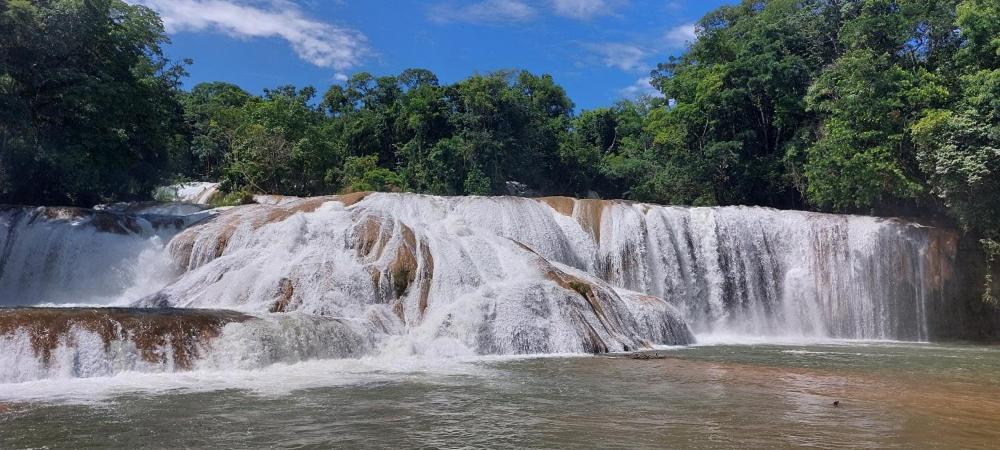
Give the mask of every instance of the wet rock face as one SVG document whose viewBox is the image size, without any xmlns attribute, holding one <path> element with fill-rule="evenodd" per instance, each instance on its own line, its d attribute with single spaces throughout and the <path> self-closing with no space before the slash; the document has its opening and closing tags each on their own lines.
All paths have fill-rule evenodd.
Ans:
<svg viewBox="0 0 1000 450">
<path fill-rule="evenodd" d="M 138 218 L 134 216 L 113 212 L 73 207 L 30 207 L 3 205 L 0 209 L 0 213 L 5 216 L 7 221 L 14 223 L 23 220 L 26 225 L 39 224 L 43 222 L 75 224 L 92 228 L 100 232 L 122 234 L 139 233 L 143 230 Z"/>
<path fill-rule="evenodd" d="M 605 353 L 618 350 L 628 351 L 651 347 L 658 344 L 683 345 L 692 344 L 695 340 L 687 325 L 666 301 L 652 296 L 635 293 L 619 293 L 605 283 L 561 270 L 539 256 L 535 263 L 545 278 L 567 291 L 575 293 L 584 301 L 574 314 L 578 321 L 578 327 L 585 350 L 589 353 Z M 525 246 L 525 250 L 535 253 Z"/>
<path fill-rule="evenodd" d="M 0 216 L 11 223 L 23 220 L 26 225 L 46 223 L 50 225 L 67 224 L 89 228 L 104 233 L 110 233 L 123 235 L 147 233 L 161 229 L 170 229 L 178 231 L 194 221 L 206 216 L 193 217 L 194 213 L 203 211 L 203 209 L 191 210 L 179 209 L 184 214 L 165 214 L 158 211 L 173 212 L 170 205 L 153 202 L 143 202 L 118 205 L 112 205 L 103 209 L 93 209 L 74 207 L 32 207 L 8 205 L 0 205 Z"/>
<path fill-rule="evenodd" d="M 418 310 L 410 322 L 416 322 L 422 317 L 428 305 L 430 288 L 433 280 L 434 264 L 432 253 L 426 241 L 418 238 L 413 229 L 403 223 L 376 215 L 360 214 L 349 236 L 349 246 L 355 250 L 357 256 L 362 262 L 366 272 L 370 273 L 373 287 L 380 303 L 389 304 L 393 312 L 403 321 L 407 321 L 405 302 L 411 291 L 417 292 L 418 298 L 417 302 Z"/>
<path fill-rule="evenodd" d="M 251 232 L 270 224 L 281 222 L 296 214 L 313 212 L 325 203 L 341 200 L 350 203 L 361 199 L 368 193 L 355 193 L 340 197 L 336 196 L 306 198 L 286 197 L 272 204 L 262 204 L 246 205 L 229 209 L 206 223 L 199 224 L 186 229 L 170 242 L 169 251 L 179 269 L 185 271 L 194 269 L 224 255 L 235 232 Z"/>
<path fill-rule="evenodd" d="M 202 347 L 219 336 L 223 326 L 229 323 L 240 323 L 252 320 L 251 316 L 231 311 L 209 310 L 103 308 L 10 308 L 0 310 L 0 338 L 26 337 L 36 358 L 44 365 L 50 364 L 55 351 L 61 346 L 75 346 L 80 332 L 98 336 L 106 352 L 110 350 L 113 343 L 122 343 L 135 346 L 141 359 L 153 365 L 170 364 L 179 369 L 188 369 L 200 355 Z"/>
<path fill-rule="evenodd" d="M 988 273 L 992 280 L 992 292 L 996 295 L 1000 294 L 1000 261 L 994 261 L 992 265 L 987 264 L 987 258 L 975 236 L 958 236 L 952 233 L 936 235 L 929 253 L 944 263 L 927 265 L 923 268 L 927 276 L 938 281 L 940 287 L 932 293 L 936 296 L 928 307 L 930 334 L 936 340 L 966 340 L 1000 342 L 1000 305 L 987 303 L 983 299 Z"/>
<path fill-rule="evenodd" d="M 300 313 L 370 322 L 380 332 L 389 335 L 417 335 L 432 340 L 455 340 L 479 354 L 618 351 L 660 344 L 691 343 L 692 335 L 675 309 L 662 299 L 617 291 L 613 286 L 557 261 L 576 261 L 568 243 L 557 243 L 564 256 L 552 262 L 523 241 L 542 249 L 556 224 L 547 206 L 530 199 L 496 198 L 465 204 L 445 198 L 419 196 L 411 204 L 389 205 L 381 202 L 410 199 L 390 194 L 295 199 L 234 208 L 177 236 L 169 245 L 172 259 L 182 274 L 178 282 L 137 304 L 142 306 L 221 307 L 268 313 Z M 531 239 L 508 238 L 462 219 L 490 220 L 478 211 L 453 211 L 467 206 L 487 209 L 492 204 L 517 208 L 529 207 L 541 226 L 523 228 L 540 232 Z M 599 223 L 601 202 L 584 202 L 582 223 L 591 231 Z"/>
</svg>

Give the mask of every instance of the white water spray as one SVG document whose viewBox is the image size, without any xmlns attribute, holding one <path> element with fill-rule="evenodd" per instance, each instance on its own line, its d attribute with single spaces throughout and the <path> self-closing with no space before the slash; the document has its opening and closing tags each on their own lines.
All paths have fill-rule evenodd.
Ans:
<svg viewBox="0 0 1000 450">
<path fill-rule="evenodd" d="M 4 304 L 111 302 L 146 307 L 234 309 L 257 319 L 225 325 L 217 335 L 204 339 L 194 368 L 245 369 L 281 362 L 381 354 L 439 356 L 618 351 L 691 342 L 689 328 L 706 339 L 734 336 L 787 340 L 856 339 L 927 340 L 928 304 L 944 297 L 944 279 L 956 246 L 951 233 L 890 220 L 744 207 L 684 208 L 597 200 L 460 197 L 439 197 L 409 194 L 357 195 L 312 199 L 268 198 L 268 204 L 248 205 L 220 212 L 178 234 L 122 214 L 112 221 L 42 219 L 11 210 L 2 215 L 0 287 Z M 17 380 L 56 376 L 89 376 L 125 370 L 174 371 L 165 355 L 152 364 L 134 355 L 140 350 L 74 331 L 74 338 L 57 343 L 55 354 L 98 355 L 112 347 L 119 353 L 104 358 L 72 356 L 82 367 L 60 364 L 35 367 L 27 360 L 17 362 L 18 372 L 0 374 L 0 379 Z M 0 341 L 0 350 L 20 358 L 38 354 L 25 330 L 15 331 Z M 107 226 L 131 221 L 142 226 L 123 226 L 127 233 Z"/>
</svg>

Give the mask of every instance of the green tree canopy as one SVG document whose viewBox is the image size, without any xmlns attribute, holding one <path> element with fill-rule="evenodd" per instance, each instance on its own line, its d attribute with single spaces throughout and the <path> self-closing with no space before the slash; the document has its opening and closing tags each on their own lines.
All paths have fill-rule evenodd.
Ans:
<svg viewBox="0 0 1000 450">
<path fill-rule="evenodd" d="M 103 201 L 149 197 L 152 190 L 169 171 L 170 163 L 187 145 L 177 87 L 184 70 L 163 57 L 161 47 L 166 40 L 160 20 L 151 10 L 116 0 L 11 0 L 0 3 L 0 196 L 5 202 L 91 204 Z"/>
</svg>

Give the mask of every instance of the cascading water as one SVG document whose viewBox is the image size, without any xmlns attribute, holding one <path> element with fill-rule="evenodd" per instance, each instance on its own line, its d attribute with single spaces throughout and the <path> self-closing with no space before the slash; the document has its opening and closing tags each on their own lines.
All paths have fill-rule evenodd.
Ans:
<svg viewBox="0 0 1000 450">
<path fill-rule="evenodd" d="M 683 308 L 696 333 L 775 337 L 928 340 L 927 304 L 944 295 L 940 273 L 954 261 L 955 234 L 887 219 L 743 207 L 709 208 L 680 208 L 621 203 L 606 204 L 601 224 L 603 231 L 594 267 L 598 275 L 614 284 L 667 299 Z"/>
<path fill-rule="evenodd" d="M 65 309 L 62 320 L 34 320 L 30 309 L 0 310 L 0 354 L 15 355 L 17 360 L 0 368 L 0 381 L 113 373 L 122 370 L 165 371 L 193 368 L 253 368 L 277 362 L 383 354 L 456 355 L 605 352 L 693 342 L 691 330 L 700 339 L 736 336 L 770 339 L 928 339 L 928 305 L 946 297 L 947 276 L 956 248 L 954 233 L 891 220 L 742 207 L 686 208 L 571 198 L 459 197 L 361 193 L 337 197 L 259 199 L 260 204 L 182 216 L 102 212 L 7 208 L 0 217 L 0 303 L 13 306 L 46 303 L 93 303 L 181 309 L 119 311 L 114 317 Z M 178 311 L 188 323 L 213 324 L 196 332 L 173 325 L 173 314 L 149 316 L 150 311 Z M 127 331 L 136 319 L 161 332 L 157 341 Z M 220 322 L 209 310 L 234 310 Z M 178 347 L 177 334 L 184 334 L 195 342 Z"/>
<path fill-rule="evenodd" d="M 89 210 L 77 208 L 60 208 L 0 207 L 0 306 L 77 303 L 82 304 L 110 304 L 153 291 L 166 283 L 171 264 L 163 251 L 164 245 L 174 235 L 188 226 L 213 214 L 193 205 L 134 205 L 128 213 L 109 208 L 102 210 Z"/>
</svg>

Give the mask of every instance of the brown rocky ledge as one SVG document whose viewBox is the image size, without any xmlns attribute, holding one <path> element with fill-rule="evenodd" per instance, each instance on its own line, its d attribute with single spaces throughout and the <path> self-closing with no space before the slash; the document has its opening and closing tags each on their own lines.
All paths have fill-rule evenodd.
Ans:
<svg viewBox="0 0 1000 450">
<path fill-rule="evenodd" d="M 389 282 L 389 299 L 384 299 L 392 305 L 394 311 L 402 320 L 406 320 L 403 301 L 413 285 L 419 285 L 418 309 L 421 318 L 428 305 L 429 291 L 434 268 L 434 261 L 429 247 L 425 241 L 419 239 L 411 228 L 401 222 L 390 220 L 374 215 L 367 215 L 355 221 L 356 225 L 352 233 L 353 246 L 359 258 L 365 261 L 366 267 L 372 278 L 372 283 L 380 293 L 383 281 Z M 391 258 L 384 260 L 383 255 L 393 241 L 395 241 L 394 252 Z"/>
<path fill-rule="evenodd" d="M 631 204 L 631 202 L 623 200 L 579 199 L 568 197 L 541 197 L 535 199 L 547 205 L 557 212 L 565 216 L 575 218 L 580 225 L 585 230 L 594 238 L 595 242 L 600 242 L 601 234 L 601 224 L 604 211 L 609 205 L 618 204 Z"/>
<path fill-rule="evenodd" d="M 166 362 L 161 350 L 169 347 L 172 351 L 174 365 L 182 369 L 188 369 L 199 356 L 199 346 L 219 336 L 225 324 L 253 320 L 252 316 L 224 310 L 109 308 L 0 308 L 0 337 L 12 335 L 22 331 L 27 333 L 36 356 L 48 363 L 54 350 L 61 344 L 73 344 L 71 330 L 75 327 L 100 335 L 106 348 L 114 341 L 128 341 L 135 344 L 144 360 L 151 363 L 161 363 Z"/>
<path fill-rule="evenodd" d="M 225 252 L 233 235 L 241 225 L 248 224 L 251 229 L 255 230 L 269 224 L 283 221 L 298 213 L 310 213 L 315 211 L 325 203 L 335 201 L 341 202 L 345 207 L 352 206 L 363 199 L 372 192 L 357 192 L 334 196 L 306 197 L 284 197 L 283 201 L 273 204 L 251 204 L 234 207 L 222 213 L 211 221 L 188 228 L 170 242 L 170 253 L 181 269 L 188 270 L 195 268 L 191 264 L 191 256 L 196 239 L 204 235 L 210 235 L 214 243 L 214 251 L 211 259 L 221 257 Z M 198 261 L 199 265 L 209 261 Z"/>
</svg>

